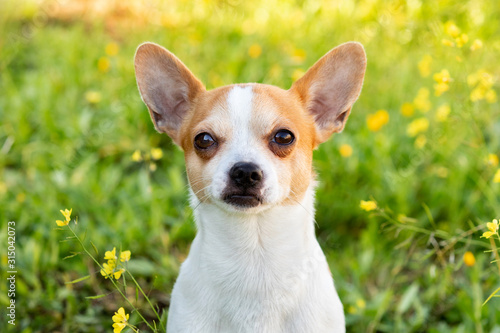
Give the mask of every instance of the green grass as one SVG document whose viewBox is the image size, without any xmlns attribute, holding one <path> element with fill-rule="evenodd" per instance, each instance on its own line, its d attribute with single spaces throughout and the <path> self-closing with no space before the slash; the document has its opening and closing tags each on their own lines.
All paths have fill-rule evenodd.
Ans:
<svg viewBox="0 0 500 333">
<path fill-rule="evenodd" d="M 369 62 L 363 90 L 343 133 L 337 134 L 315 152 L 315 165 L 320 183 L 317 196 L 317 235 L 328 258 L 343 303 L 349 332 L 500 332 L 500 301 L 495 298 L 480 306 L 500 284 L 499 274 L 481 230 L 462 234 L 500 215 L 500 184 L 492 183 L 497 167 L 486 163 L 487 154 L 500 154 L 500 110 L 498 102 L 471 101 L 467 76 L 483 68 L 496 79 L 493 89 L 498 92 L 500 43 L 499 8 L 493 1 L 388 1 L 345 1 L 340 4 L 274 0 L 247 2 L 230 0 L 162 3 L 138 1 L 135 10 L 118 9 L 104 16 L 93 13 L 64 15 L 56 12 L 68 4 L 37 6 L 8 2 L 0 15 L 0 209 L 2 247 L 6 249 L 7 221 L 16 221 L 17 313 L 16 332 L 110 332 L 113 313 L 125 303 L 84 255 L 62 260 L 80 247 L 73 241 L 64 241 L 68 233 L 56 229 L 55 220 L 62 218 L 58 209 L 71 208 L 78 220 L 77 232 L 95 244 L 101 256 L 114 247 L 132 250 L 130 269 L 154 302 L 167 312 L 168 296 L 195 232 L 191 211 L 187 206 L 187 187 L 182 153 L 166 136 L 156 133 L 136 88 L 133 64 L 134 49 L 143 41 L 155 41 L 173 51 L 209 88 L 240 82 L 262 82 L 289 88 L 298 69 L 304 71 L 332 47 L 352 39 L 364 43 Z M 399 112 L 403 103 L 412 102 L 420 88 L 430 89 L 431 110 L 406 117 Z M 470 39 L 463 48 L 444 46 L 445 23 L 451 19 Z M 415 145 L 416 138 L 407 135 L 407 126 L 415 119 L 426 117 L 430 127 L 422 134 L 427 143 L 419 149 Z M 146 153 L 158 146 L 165 152 L 152 173 L 149 161 L 135 162 L 130 158 L 136 149 Z M 388 110 L 390 121 L 375 133 L 367 128 L 366 116 L 380 109 Z M 435 97 L 433 74 L 447 68 L 452 78 L 449 91 Z M 380 209 L 370 214 L 359 209 L 359 200 L 376 199 Z M 432 57 L 429 76 L 421 77 L 417 63 L 427 54 Z M 446 122 L 436 120 L 437 107 L 446 103 L 452 108 Z M 467 250 L 474 254 L 477 262 L 470 268 L 461 259 Z M 112 42 L 119 44 L 119 54 L 107 57 L 105 47 Z M 5 283 L 0 284 L 0 304 L 3 310 L 8 301 Z M 338 150 L 343 143 L 353 147 L 351 157 L 342 157 Z M 249 56 L 248 49 L 256 43 L 263 51 L 256 59 Z M 110 60 L 109 71 L 99 71 L 98 63 L 103 56 Z M 91 104 L 85 97 L 90 90 L 99 93 L 100 101 Z M 386 219 L 400 214 L 410 217 L 404 224 Z M 149 319 L 155 318 L 141 298 L 138 304 Z M 76 284 L 64 283 L 89 274 L 92 278 Z M 483 41 L 482 49 L 470 51 L 474 39 Z M 86 297 L 110 292 L 110 296 L 90 301 Z M 8 260 L 2 248 L 2 272 Z M 131 322 L 139 323 L 137 315 L 132 313 Z M 132 300 L 136 291 L 128 290 Z"/>
</svg>

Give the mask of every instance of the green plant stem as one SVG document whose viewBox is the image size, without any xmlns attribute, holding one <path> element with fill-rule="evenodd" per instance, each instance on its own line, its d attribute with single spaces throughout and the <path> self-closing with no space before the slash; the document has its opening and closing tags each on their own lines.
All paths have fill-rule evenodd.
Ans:
<svg viewBox="0 0 500 333">
<path fill-rule="evenodd" d="M 490 237 L 490 243 L 495 256 L 497 266 L 499 271 L 499 276 L 500 274 L 500 256 L 499 256 L 495 241 L 493 237 Z M 496 236 L 500 238 L 498 235 L 498 232 Z"/>
<path fill-rule="evenodd" d="M 121 295 L 127 302 L 132 308 L 134 310 L 153 332 L 155 331 L 154 327 L 146 320 L 138 310 L 123 293 L 119 287 L 110 275 L 106 273 L 106 275 Z M 78 241 L 86 253 L 99 267 L 102 271 L 103 268 L 99 262 L 93 256 L 87 249 L 76 233 L 74 231 L 68 224 L 68 228 L 72 233 L 74 236 Z"/>
<path fill-rule="evenodd" d="M 160 325 L 162 325 L 162 329 L 165 330 L 161 322 L 161 319 L 157 312 L 155 308 L 150 301 L 149 297 L 147 296 L 139 284 L 130 272 L 127 269 L 127 272 L 130 277 L 136 285 L 145 298 L 152 309 L 157 317 L 159 321 Z"/>
</svg>

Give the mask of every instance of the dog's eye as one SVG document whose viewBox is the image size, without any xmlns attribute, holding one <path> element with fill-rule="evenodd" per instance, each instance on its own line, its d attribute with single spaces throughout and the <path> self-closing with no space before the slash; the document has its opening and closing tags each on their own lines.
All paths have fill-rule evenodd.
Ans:
<svg viewBox="0 0 500 333">
<path fill-rule="evenodd" d="M 216 143 L 212 136 L 209 134 L 205 132 L 204 132 L 197 135 L 194 140 L 194 144 L 196 148 L 201 149 L 206 149 L 212 146 Z"/>
<path fill-rule="evenodd" d="M 288 130 L 279 130 L 275 135 L 273 139 L 274 142 L 281 145 L 287 145 L 291 144 L 294 140 L 295 138 L 293 134 L 293 133 Z"/>
</svg>

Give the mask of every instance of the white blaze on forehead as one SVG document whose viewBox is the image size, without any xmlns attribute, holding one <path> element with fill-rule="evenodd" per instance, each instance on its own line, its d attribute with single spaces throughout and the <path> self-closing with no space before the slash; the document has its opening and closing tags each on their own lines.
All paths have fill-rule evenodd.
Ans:
<svg viewBox="0 0 500 333">
<path fill-rule="evenodd" d="M 229 93 L 227 101 L 230 115 L 233 134 L 233 142 L 237 141 L 241 144 L 249 144 L 249 131 L 252 108 L 253 91 L 251 86 L 235 86 Z"/>
</svg>

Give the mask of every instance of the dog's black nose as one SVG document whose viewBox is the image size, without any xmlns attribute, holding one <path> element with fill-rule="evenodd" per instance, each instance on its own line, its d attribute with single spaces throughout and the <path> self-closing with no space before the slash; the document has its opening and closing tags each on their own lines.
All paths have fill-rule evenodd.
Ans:
<svg viewBox="0 0 500 333">
<path fill-rule="evenodd" d="M 263 173 L 261 169 L 257 165 L 253 163 L 243 162 L 238 162 L 233 166 L 229 172 L 229 175 L 236 185 L 241 187 L 248 188 L 257 186 L 261 181 L 263 177 Z"/>
</svg>

